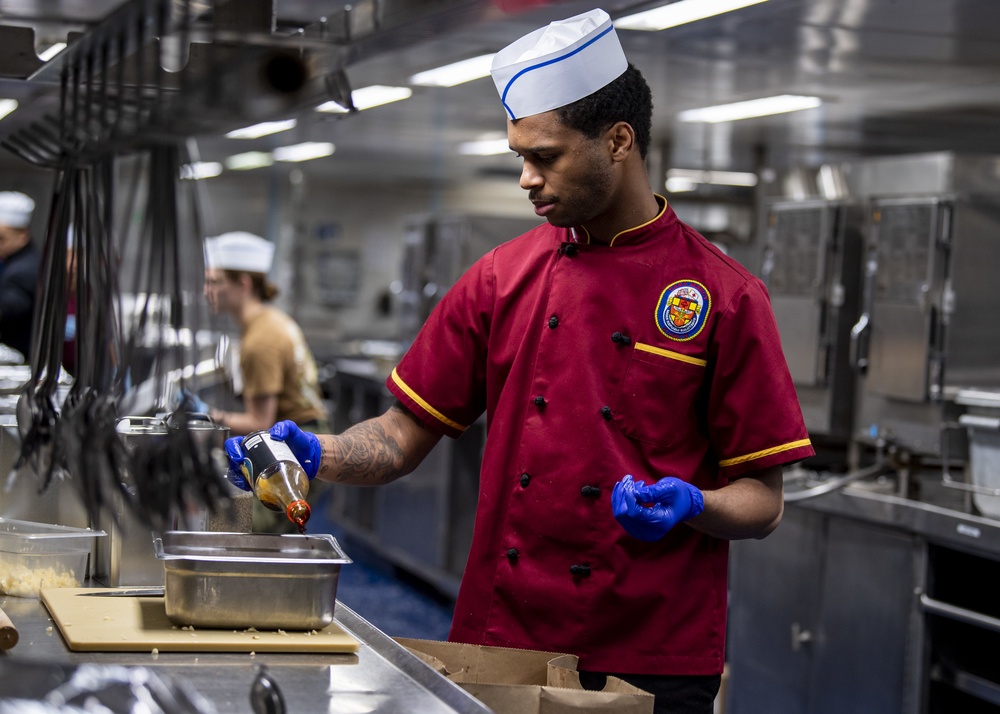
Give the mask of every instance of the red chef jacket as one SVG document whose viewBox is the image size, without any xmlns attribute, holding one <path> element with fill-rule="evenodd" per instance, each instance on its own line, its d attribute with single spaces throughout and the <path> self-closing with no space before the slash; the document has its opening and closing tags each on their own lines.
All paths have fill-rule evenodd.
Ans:
<svg viewBox="0 0 1000 714">
<path fill-rule="evenodd" d="M 610 497 L 613 485 L 628 472 L 650 484 L 669 474 L 705 490 L 718 489 L 739 475 L 813 455 L 763 283 L 689 227 L 658 197 L 663 210 L 654 220 L 617 235 L 610 245 L 591 244 L 584 228 L 564 229 L 545 224 L 485 254 L 445 295 L 387 382 L 388 389 L 432 430 L 456 437 L 486 409 L 487 435 L 473 540 L 449 638 L 460 642 L 574 653 L 583 669 L 641 674 L 707 675 L 723 671 L 726 618 L 728 543 L 681 524 L 654 544 L 631 538 L 613 518 Z"/>
</svg>

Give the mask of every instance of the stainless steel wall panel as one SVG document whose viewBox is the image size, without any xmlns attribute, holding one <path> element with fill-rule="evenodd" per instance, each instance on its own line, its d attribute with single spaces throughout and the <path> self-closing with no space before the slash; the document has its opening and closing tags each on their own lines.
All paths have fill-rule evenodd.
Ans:
<svg viewBox="0 0 1000 714">
<path fill-rule="evenodd" d="M 954 437 L 958 431 L 942 432 L 942 424 L 950 417 L 957 418 L 957 414 L 951 414 L 950 402 L 917 402 L 887 397 L 862 390 L 856 421 L 856 438 L 862 442 L 873 443 L 879 436 L 914 453 L 936 456 L 942 454 L 942 440 L 944 436 Z M 951 458 L 959 458 L 964 452 L 959 447 L 961 441 L 952 438 Z"/>
<path fill-rule="evenodd" d="M 922 154 L 872 158 L 844 165 L 843 175 L 850 196 L 863 198 L 875 195 L 907 195 L 936 193 L 948 191 L 953 187 L 954 168 L 956 156 L 948 151 Z"/>
<path fill-rule="evenodd" d="M 866 383 L 867 389 L 881 395 L 919 402 L 925 401 L 928 397 L 927 381 L 929 352 L 927 319 L 923 310 L 917 306 L 886 303 L 876 305 L 872 319 L 872 332 L 869 355 L 869 366 Z"/>
<path fill-rule="evenodd" d="M 824 384 L 825 353 L 820 348 L 821 342 L 820 327 L 822 308 L 814 298 L 778 295 L 772 298 L 772 308 L 778 325 L 783 349 L 791 376 L 796 386 L 810 387 Z"/>
</svg>

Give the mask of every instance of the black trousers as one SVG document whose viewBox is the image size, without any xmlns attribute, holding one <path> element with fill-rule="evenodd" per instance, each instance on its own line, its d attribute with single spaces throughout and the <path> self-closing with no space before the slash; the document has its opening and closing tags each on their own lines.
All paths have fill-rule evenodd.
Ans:
<svg viewBox="0 0 1000 714">
<path fill-rule="evenodd" d="M 714 714 L 714 701 L 721 685 L 721 675 L 689 676 L 643 675 L 579 671 L 582 687 L 589 690 L 600 690 L 605 687 L 607 675 L 615 676 L 655 696 L 654 714 Z"/>
</svg>

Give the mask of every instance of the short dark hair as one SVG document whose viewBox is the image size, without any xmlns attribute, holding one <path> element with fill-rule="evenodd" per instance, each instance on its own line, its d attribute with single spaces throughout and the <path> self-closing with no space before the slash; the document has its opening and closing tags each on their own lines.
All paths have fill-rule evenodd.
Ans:
<svg viewBox="0 0 1000 714">
<path fill-rule="evenodd" d="M 625 72 L 616 79 L 595 92 L 573 103 L 555 110 L 563 123 L 592 139 L 596 138 L 620 120 L 628 123 L 634 130 L 641 157 L 645 159 L 650 143 L 651 132 L 652 100 L 650 88 L 638 69 L 630 63 Z"/>
</svg>

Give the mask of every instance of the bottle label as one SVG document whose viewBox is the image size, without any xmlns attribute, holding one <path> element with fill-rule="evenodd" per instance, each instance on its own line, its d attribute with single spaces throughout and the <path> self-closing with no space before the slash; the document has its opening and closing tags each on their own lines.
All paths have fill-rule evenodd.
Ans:
<svg viewBox="0 0 1000 714">
<path fill-rule="evenodd" d="M 266 472 L 280 462 L 287 461 L 298 465 L 298 461 L 288 446 L 284 442 L 273 439 L 267 431 L 259 431 L 245 437 L 242 444 L 246 456 L 241 467 L 242 475 L 248 484 L 253 484 L 258 477 L 270 475 Z"/>
</svg>

